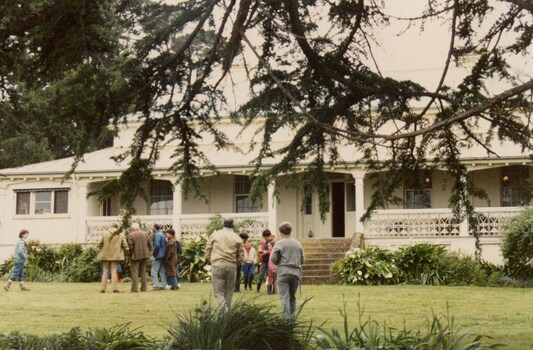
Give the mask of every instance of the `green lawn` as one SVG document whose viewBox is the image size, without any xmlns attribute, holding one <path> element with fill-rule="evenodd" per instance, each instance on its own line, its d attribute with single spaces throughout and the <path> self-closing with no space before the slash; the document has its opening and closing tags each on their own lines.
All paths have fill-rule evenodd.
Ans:
<svg viewBox="0 0 533 350">
<path fill-rule="evenodd" d="M 434 313 L 438 315 L 445 314 L 447 306 L 456 323 L 477 334 L 484 333 L 494 338 L 494 342 L 507 344 L 509 349 L 533 349 L 533 289 L 412 286 L 312 286 L 304 285 L 297 297 L 299 303 L 306 298 L 312 298 L 305 307 L 302 316 L 304 320 L 312 320 L 316 325 L 326 321 L 326 328 L 336 327 L 341 329 L 342 321 L 339 312 L 345 298 L 352 325 L 356 324 L 358 312 L 357 305 L 359 299 L 364 309 L 366 317 L 370 316 L 382 324 L 384 320 L 389 327 L 402 328 L 405 321 L 408 329 L 417 328 Z M 0 324 L 0 334 L 18 330 L 40 335 L 67 331 L 76 326 L 83 329 L 110 326 L 127 322 L 153 336 L 161 337 L 166 333 L 165 326 L 173 321 L 176 313 L 187 312 L 204 299 L 213 301 L 210 284 L 182 284 L 181 290 L 138 293 L 129 293 L 129 283 L 120 284 L 121 294 L 99 293 L 99 284 L 27 283 L 32 292 L 21 292 L 15 284 L 10 292 L 1 291 L 0 306 L 2 317 Z M 279 311 L 279 297 L 246 291 L 235 295 L 235 297 L 253 298 L 256 302 L 270 303 Z"/>
</svg>

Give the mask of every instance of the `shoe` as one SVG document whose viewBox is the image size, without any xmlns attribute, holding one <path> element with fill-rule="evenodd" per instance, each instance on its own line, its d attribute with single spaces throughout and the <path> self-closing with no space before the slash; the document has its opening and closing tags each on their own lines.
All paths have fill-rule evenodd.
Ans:
<svg viewBox="0 0 533 350">
<path fill-rule="evenodd" d="M 104 290 L 99 291 L 102 293 L 103 293 L 107 292 Z"/>
<path fill-rule="evenodd" d="M 113 290 L 113 293 L 122 293 L 118 290 Z"/>
</svg>

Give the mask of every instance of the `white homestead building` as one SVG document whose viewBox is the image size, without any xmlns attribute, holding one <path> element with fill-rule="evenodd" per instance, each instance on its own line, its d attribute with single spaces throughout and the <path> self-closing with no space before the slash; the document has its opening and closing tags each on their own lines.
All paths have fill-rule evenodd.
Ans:
<svg viewBox="0 0 533 350">
<path fill-rule="evenodd" d="M 474 253 L 474 239 L 466 223 L 452 224 L 452 214 L 448 206 L 449 190 L 443 189 L 447 169 L 440 169 L 427 175 L 425 193 L 421 196 L 419 189 L 399 188 L 396 194 L 405 199 L 405 206 L 379 209 L 365 224 L 359 221 L 369 203 L 373 187 L 363 166 L 354 164 L 359 157 L 356 151 L 348 145 L 339 149 L 344 164 L 328 169 L 331 205 L 323 223 L 320 218 L 317 197 L 302 206 L 303 187 L 285 188 L 287 180 L 282 176 L 276 180 L 281 187 L 278 200 L 273 198 L 274 186 L 264 193 L 261 204 L 252 208 L 249 195 L 250 185 L 249 175 L 253 169 L 252 161 L 257 153 L 250 147 L 256 129 L 263 123 L 260 119 L 243 131 L 240 126 L 227 119 L 216 124 L 235 144 L 234 148 L 219 151 L 212 143 L 212 137 L 206 135 L 199 146 L 213 165 L 218 168 L 220 176 L 208 171 L 203 171 L 202 186 L 208 201 L 196 198 L 191 194 L 185 200 L 180 185 L 175 183 L 176 176 L 167 170 L 174 161 L 170 158 L 174 145 L 164 146 L 153 172 L 154 179 L 145 184 L 148 200 L 139 197 L 135 203 L 136 215 L 147 224 L 158 223 L 173 226 L 182 237 L 203 232 L 204 226 L 213 215 L 231 216 L 238 221 L 246 221 L 251 233 L 258 237 L 263 229 L 270 228 L 273 232 L 281 221 L 291 221 L 295 228 L 294 237 L 300 239 L 309 238 L 351 237 L 356 232 L 364 233 L 366 245 L 378 245 L 392 248 L 420 242 L 432 242 L 469 253 Z M 119 177 L 128 162 L 118 163 L 109 158 L 124 152 L 130 144 L 139 122 L 131 122 L 120 130 L 111 147 L 87 154 L 69 179 L 62 179 L 73 163 L 72 157 L 9 169 L 0 170 L 0 261 L 9 256 L 22 228 L 29 229 L 31 239 L 50 244 L 95 242 L 109 225 L 120 220 L 120 210 L 118 197 L 99 204 L 95 196 L 87 197 L 87 194 L 98 189 L 109 180 Z M 487 191 L 489 200 L 474 200 L 476 210 L 484 215 L 478 224 L 482 236 L 483 258 L 496 263 L 501 261 L 499 245 L 502 233 L 502 226 L 527 203 L 517 185 L 521 180 L 533 177 L 533 164 L 528 154 L 523 153 L 519 146 L 494 142 L 493 148 L 500 157 L 488 157 L 482 146 L 463 150 L 462 159 L 469 170 L 476 185 Z M 292 130 L 285 129 L 275 134 L 272 141 L 274 146 L 284 146 L 292 137 Z M 265 166 L 274 164 L 275 160 L 265 160 Z"/>
</svg>

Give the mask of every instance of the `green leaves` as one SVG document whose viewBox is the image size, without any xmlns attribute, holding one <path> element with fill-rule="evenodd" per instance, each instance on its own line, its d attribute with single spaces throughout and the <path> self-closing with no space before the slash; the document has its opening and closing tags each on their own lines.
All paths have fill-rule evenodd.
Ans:
<svg viewBox="0 0 533 350">
<path fill-rule="evenodd" d="M 505 260 L 505 267 L 506 271 L 510 276 L 525 279 L 533 279 L 533 206 L 528 206 L 510 221 L 505 230 L 506 232 L 502 246 L 502 254 Z"/>
<path fill-rule="evenodd" d="M 371 247 L 364 250 L 357 250 L 347 252 L 345 257 L 339 260 L 332 265 L 332 271 L 338 275 L 342 283 L 357 285 L 372 285 L 395 284 L 399 279 L 399 271 L 395 264 L 393 253 L 384 249 Z"/>
</svg>

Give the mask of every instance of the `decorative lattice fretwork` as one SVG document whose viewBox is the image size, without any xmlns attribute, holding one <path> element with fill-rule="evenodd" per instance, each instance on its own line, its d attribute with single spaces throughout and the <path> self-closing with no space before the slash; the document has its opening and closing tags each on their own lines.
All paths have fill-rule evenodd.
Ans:
<svg viewBox="0 0 533 350">
<path fill-rule="evenodd" d="M 240 230 L 249 234 L 251 238 L 255 240 L 260 238 L 262 231 L 268 227 L 268 217 L 267 213 L 248 213 L 244 214 L 231 213 L 227 214 L 219 214 L 223 217 L 232 217 L 235 221 L 235 225 L 239 226 Z M 212 214 L 202 214 L 198 215 L 183 215 L 180 220 L 181 224 L 181 231 L 182 237 L 198 237 L 202 234 L 206 234 L 206 229 L 213 216 Z"/>
<path fill-rule="evenodd" d="M 503 235 L 505 227 L 509 222 L 511 218 L 517 214 L 522 208 L 518 208 L 515 207 L 511 208 L 481 208 L 477 210 L 478 214 L 477 225 L 476 229 L 477 229 L 480 236 L 499 236 Z M 474 234 L 473 230 L 469 230 L 469 236 Z"/>
<path fill-rule="evenodd" d="M 120 224 L 121 218 L 119 217 L 93 217 L 87 219 L 86 228 L 86 242 L 97 242 L 104 233 L 111 228 L 112 223 Z M 150 230 L 154 223 L 162 225 L 163 229 L 172 228 L 172 216 L 136 216 L 132 218 L 132 222 L 139 222 L 144 230 Z"/>
<path fill-rule="evenodd" d="M 422 209 L 418 210 L 384 210 L 376 211 L 365 224 L 365 236 L 369 237 L 402 238 L 431 237 L 442 237 L 459 236 L 460 232 L 460 223 L 455 220 L 450 210 L 444 209 L 440 210 L 432 209 L 427 210 Z"/>
<path fill-rule="evenodd" d="M 235 225 L 239 226 L 241 232 L 247 232 L 254 241 L 260 239 L 262 231 L 268 227 L 268 213 L 249 213 L 243 214 L 231 213 L 229 214 L 219 214 L 223 217 L 232 217 L 235 221 Z M 206 229 L 210 221 L 214 214 L 198 214 L 196 215 L 183 215 L 180 219 L 180 228 L 176 230 L 184 238 L 194 238 L 206 233 Z M 87 227 L 86 242 L 97 242 L 103 234 L 110 228 L 113 223 L 120 223 L 121 217 L 92 217 L 87 219 L 86 227 Z M 172 216 L 137 216 L 131 219 L 134 222 L 139 222 L 144 230 L 150 230 L 154 223 L 162 225 L 164 230 L 173 226 L 173 220 Z"/>
</svg>

